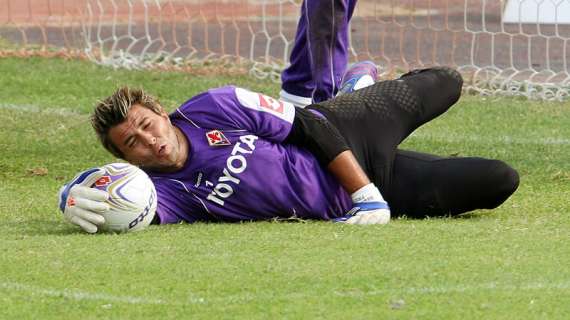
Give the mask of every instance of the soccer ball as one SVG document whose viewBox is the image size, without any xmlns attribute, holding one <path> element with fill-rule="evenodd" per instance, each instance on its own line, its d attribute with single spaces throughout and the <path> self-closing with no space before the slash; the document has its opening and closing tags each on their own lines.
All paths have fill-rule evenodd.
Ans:
<svg viewBox="0 0 570 320">
<path fill-rule="evenodd" d="M 110 197 L 106 200 L 110 207 L 110 210 L 102 214 L 105 219 L 104 225 L 100 226 L 100 230 L 107 232 L 112 232 L 116 233 L 142 230 L 149 225 L 155 215 L 157 204 L 157 200 L 156 191 L 153 183 L 147 174 L 140 169 L 132 165 L 125 163 L 112 163 L 101 167 L 106 173 L 94 183 L 92 187 L 98 189 L 108 192 Z"/>
</svg>

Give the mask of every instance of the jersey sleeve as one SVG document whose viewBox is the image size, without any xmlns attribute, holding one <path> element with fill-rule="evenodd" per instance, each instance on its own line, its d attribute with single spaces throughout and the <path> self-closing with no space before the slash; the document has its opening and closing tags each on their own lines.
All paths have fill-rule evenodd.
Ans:
<svg viewBox="0 0 570 320">
<path fill-rule="evenodd" d="M 184 114 L 187 119 L 192 121 L 198 126 L 203 128 L 225 130 L 243 130 L 274 142 L 283 142 L 291 130 L 295 114 L 295 107 L 290 103 L 275 99 L 263 94 L 232 86 L 213 89 L 190 100 L 177 110 Z"/>
</svg>

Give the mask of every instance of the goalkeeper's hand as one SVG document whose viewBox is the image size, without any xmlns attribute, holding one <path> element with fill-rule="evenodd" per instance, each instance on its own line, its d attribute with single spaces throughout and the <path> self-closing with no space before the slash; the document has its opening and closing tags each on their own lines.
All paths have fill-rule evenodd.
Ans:
<svg viewBox="0 0 570 320">
<path fill-rule="evenodd" d="M 355 203 L 353 208 L 344 216 L 333 220 L 336 222 L 351 224 L 365 225 L 372 224 L 387 224 L 390 220 L 390 210 L 388 204 L 385 202 L 381 202 L 365 202 Z"/>
<path fill-rule="evenodd" d="M 89 233 L 96 233 L 99 226 L 105 223 L 105 218 L 100 214 L 109 210 L 109 206 L 106 202 L 109 193 L 90 187 L 104 174 L 104 170 L 97 168 L 92 168 L 78 174 L 72 181 L 65 185 L 60 189 L 58 197 L 59 201 L 59 207 L 67 221 L 79 226 L 85 231 Z"/>
</svg>

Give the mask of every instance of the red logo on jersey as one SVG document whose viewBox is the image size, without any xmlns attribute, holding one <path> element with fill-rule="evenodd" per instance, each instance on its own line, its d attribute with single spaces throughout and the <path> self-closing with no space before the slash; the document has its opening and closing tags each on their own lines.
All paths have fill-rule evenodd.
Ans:
<svg viewBox="0 0 570 320">
<path fill-rule="evenodd" d="M 260 102 L 260 106 L 271 111 L 283 114 L 284 110 L 284 107 L 283 102 L 267 96 L 260 94 L 259 93 Z"/>
<path fill-rule="evenodd" d="M 108 176 L 102 176 L 102 177 L 98 179 L 95 183 L 95 186 L 98 187 L 102 187 L 106 186 L 112 182 L 110 177 Z"/>
<path fill-rule="evenodd" d="M 231 144 L 221 131 L 217 130 L 213 130 L 206 133 L 206 137 L 210 146 L 224 146 L 231 145 Z"/>
</svg>

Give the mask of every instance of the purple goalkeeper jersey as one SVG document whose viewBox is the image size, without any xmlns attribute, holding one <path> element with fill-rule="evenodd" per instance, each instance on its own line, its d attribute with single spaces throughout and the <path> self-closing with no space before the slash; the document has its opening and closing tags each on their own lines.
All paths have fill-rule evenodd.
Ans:
<svg viewBox="0 0 570 320">
<path fill-rule="evenodd" d="M 205 221 L 237 221 L 295 217 L 327 220 L 344 215 L 351 207 L 351 199 L 334 177 L 321 167 L 315 157 L 306 150 L 290 144 L 282 144 L 291 129 L 295 111 L 293 105 L 237 87 L 229 86 L 210 90 L 194 97 L 186 102 L 170 115 L 171 122 L 187 136 L 190 145 L 188 158 L 183 168 L 175 173 L 163 173 L 149 172 L 158 193 L 158 214 L 162 223 Z"/>
</svg>

